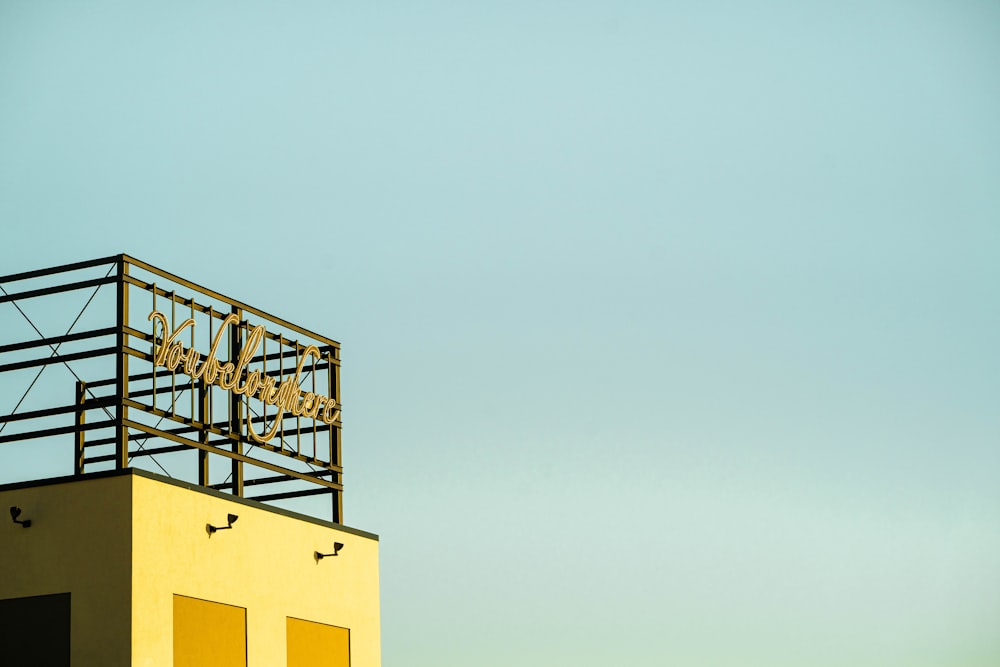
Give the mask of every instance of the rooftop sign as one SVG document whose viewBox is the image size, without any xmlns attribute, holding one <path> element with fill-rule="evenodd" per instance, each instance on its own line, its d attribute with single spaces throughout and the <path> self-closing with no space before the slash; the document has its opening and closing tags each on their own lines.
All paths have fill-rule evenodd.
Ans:
<svg viewBox="0 0 1000 667">
<path fill-rule="evenodd" d="M 43 439 L 66 444 L 75 474 L 154 463 L 170 476 L 189 476 L 198 484 L 266 502 L 326 493 L 332 497 L 333 521 L 342 522 L 340 435 L 339 343 L 128 256 L 118 256 L 0 277 L 0 310 L 4 323 L 22 316 L 31 326 L 27 340 L 0 340 L 0 379 L 6 395 L 19 385 L 27 388 L 17 405 L 0 404 L 0 443 Z M 21 306 L 74 296 L 90 295 L 70 329 L 61 335 L 45 335 Z M 52 366 L 64 367 L 62 383 L 53 377 L 40 397 L 36 384 L 43 371 Z M 75 332 L 85 310 L 102 310 L 99 326 Z M 249 487 L 267 492 L 245 495 Z"/>
<path fill-rule="evenodd" d="M 148 317 L 154 324 L 154 341 L 153 352 L 154 364 L 175 373 L 183 366 L 183 372 L 193 380 L 202 380 L 208 385 L 215 385 L 233 394 L 256 398 L 266 405 L 275 405 L 294 416 L 304 416 L 311 419 L 320 419 L 327 425 L 335 425 L 340 413 L 336 399 L 313 392 L 302 392 L 301 386 L 303 367 L 310 357 L 321 358 L 320 350 L 313 344 L 303 350 L 293 375 L 277 383 L 274 377 L 262 376 L 261 370 L 247 370 L 267 334 L 263 325 L 256 326 L 249 333 L 236 362 L 220 362 L 215 356 L 227 327 L 239 325 L 238 316 L 231 314 L 226 316 L 214 338 L 206 359 L 195 348 L 187 348 L 176 338 L 188 327 L 194 328 L 196 321 L 191 317 L 171 331 L 168 326 L 166 316 L 158 311 L 152 311 Z M 276 418 L 269 432 L 258 434 L 254 430 L 251 422 L 247 422 L 247 432 L 251 439 L 261 444 L 274 439 L 281 421 Z M 161 325 L 162 336 L 157 339 L 155 332 L 157 322 Z"/>
</svg>

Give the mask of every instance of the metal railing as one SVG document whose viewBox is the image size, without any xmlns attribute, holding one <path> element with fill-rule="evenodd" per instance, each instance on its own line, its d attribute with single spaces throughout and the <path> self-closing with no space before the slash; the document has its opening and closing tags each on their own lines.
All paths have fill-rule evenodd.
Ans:
<svg viewBox="0 0 1000 667">
<path fill-rule="evenodd" d="M 6 386 L 35 374 L 10 414 L 0 414 L 0 447 L 11 442 L 53 438 L 72 446 L 73 475 L 82 475 L 97 469 L 126 468 L 148 459 L 172 477 L 162 462 L 186 451 L 183 474 L 202 486 L 265 502 L 323 494 L 330 496 L 334 523 L 343 521 L 342 492 L 339 343 L 124 254 L 0 277 L 0 308 L 10 303 L 35 332 L 30 339 L 0 341 L 0 378 Z M 91 295 L 67 332 L 45 337 L 21 305 L 90 290 Z M 76 381 L 40 398 L 43 407 L 20 409 L 45 370 L 56 365 L 67 367 Z M 96 294 L 114 284 L 114 300 L 98 315 L 99 325 L 77 332 L 73 331 Z M 106 268 L 104 277 L 67 280 L 68 275 Z M 0 323 L 9 322 L 12 314 L 2 313 Z"/>
</svg>

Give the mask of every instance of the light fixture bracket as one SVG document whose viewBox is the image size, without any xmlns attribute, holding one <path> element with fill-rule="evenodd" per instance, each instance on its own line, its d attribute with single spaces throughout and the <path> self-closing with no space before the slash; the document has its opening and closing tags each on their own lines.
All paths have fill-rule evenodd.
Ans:
<svg viewBox="0 0 1000 667">
<path fill-rule="evenodd" d="M 31 520 L 22 520 L 19 518 L 22 513 L 22 509 L 17 506 L 10 506 L 10 513 L 13 523 L 21 525 L 24 528 L 29 528 L 32 524 Z"/>
<path fill-rule="evenodd" d="M 344 544 L 339 542 L 334 542 L 334 546 L 333 553 L 325 554 L 321 553 L 318 551 L 314 552 L 314 558 L 318 561 L 324 558 L 329 557 L 333 557 L 337 556 L 344 546 Z"/>
<path fill-rule="evenodd" d="M 229 513 L 227 516 L 227 526 L 215 526 L 211 524 L 206 524 L 206 529 L 209 535 L 221 530 L 225 530 L 232 529 L 234 524 L 239 517 L 235 514 Z"/>
</svg>

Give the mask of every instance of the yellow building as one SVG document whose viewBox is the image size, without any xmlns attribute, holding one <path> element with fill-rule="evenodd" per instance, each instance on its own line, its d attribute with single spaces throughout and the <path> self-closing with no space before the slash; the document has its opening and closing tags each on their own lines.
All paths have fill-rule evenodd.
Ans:
<svg viewBox="0 0 1000 667">
<path fill-rule="evenodd" d="M 135 469 L 0 486 L 0 507 L 17 507 L 28 528 L 9 520 L 0 531 L 0 665 L 89 667 L 134 666 L 274 667 L 375 666 L 380 664 L 378 564 L 378 539 L 373 535 L 309 517 L 295 514 Z M 238 518 L 227 528 L 229 514 Z M 208 525 L 223 528 L 209 533 Z"/>
<path fill-rule="evenodd" d="M 98 307 L 106 284 L 108 319 L 84 319 L 93 328 L 45 336 L 33 320 L 30 329 L 39 336 L 0 345 L 0 398 L 22 397 L 12 409 L 0 409 L 0 510 L 11 513 L 0 522 L 0 667 L 378 667 L 380 663 L 378 537 L 343 525 L 339 343 L 128 256 L 117 256 L 2 277 L 0 304 L 90 293 L 80 312 Z M 304 511 L 328 513 L 328 519 L 288 510 L 289 504 Z M 38 383 L 47 365 L 61 368 Z M 25 459 L 4 459 L 9 451 L 22 451 Z M 58 300 L 52 312 L 65 311 L 65 300 Z M 57 474 L 38 474 L 51 463 Z M 11 470 L 27 471 L 11 482 Z"/>
</svg>

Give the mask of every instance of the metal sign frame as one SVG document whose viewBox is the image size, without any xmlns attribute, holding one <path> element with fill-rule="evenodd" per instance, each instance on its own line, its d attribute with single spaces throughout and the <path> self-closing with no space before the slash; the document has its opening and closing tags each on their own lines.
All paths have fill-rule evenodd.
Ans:
<svg viewBox="0 0 1000 667">
<path fill-rule="evenodd" d="M 343 522 L 340 401 L 340 344 L 335 341 L 127 255 L 120 255 L 0 277 L 0 304 L 11 303 L 28 319 L 17 304 L 58 294 L 114 285 L 116 291 L 114 321 L 85 331 L 46 337 L 32 324 L 40 338 L 0 344 L 0 378 L 13 371 L 59 365 L 100 357 L 113 361 L 114 371 L 101 378 L 76 376 L 74 391 L 66 391 L 67 403 L 0 416 L 0 429 L 20 421 L 18 433 L 0 433 L 0 443 L 55 437 L 72 438 L 73 474 L 80 477 L 96 467 L 128 468 L 139 459 L 193 450 L 197 451 L 197 484 L 263 502 L 323 494 L 330 496 L 333 522 Z M 108 266 L 105 277 L 65 281 L 68 273 Z M 225 458 L 228 477 L 220 482 L 212 478 L 209 464 Z M 17 291 L 18 283 L 43 280 L 44 287 Z M 86 345 L 84 350 L 59 354 L 60 345 Z M 167 322 L 174 333 L 176 355 L 165 348 L 171 342 Z M 211 350 L 202 338 L 206 332 L 212 341 Z M 245 495 L 248 488 L 261 490 L 257 495 Z"/>
</svg>

